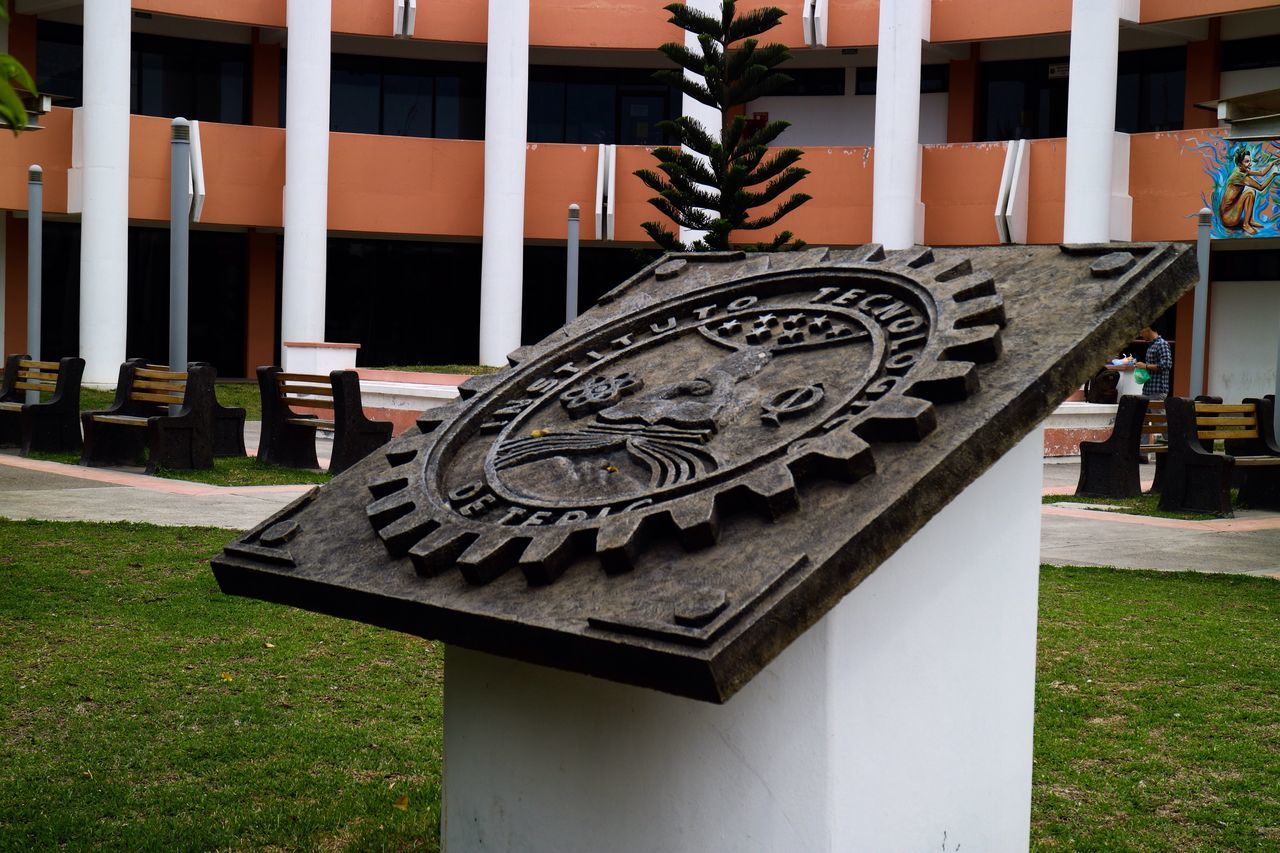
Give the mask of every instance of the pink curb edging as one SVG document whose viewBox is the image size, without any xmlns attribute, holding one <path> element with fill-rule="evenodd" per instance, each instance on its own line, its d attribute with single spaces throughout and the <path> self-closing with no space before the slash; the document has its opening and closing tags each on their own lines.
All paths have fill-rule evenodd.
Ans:
<svg viewBox="0 0 1280 853">
<path fill-rule="evenodd" d="M 167 479 L 109 469 L 84 467 L 7 455 L 0 455 L 0 465 L 58 475 L 114 485 L 132 487 L 160 493 L 190 496 L 211 495 L 247 495 L 277 493 L 302 493 L 316 487 L 312 485 L 241 486 L 237 487 L 219 486 Z"/>
<path fill-rule="evenodd" d="M 1205 532 L 1244 532 L 1275 529 L 1280 529 L 1280 516 L 1252 519 L 1230 519 L 1186 520 L 1134 515 L 1102 510 L 1076 509 L 1059 505 L 1046 505 L 1042 507 L 1042 515 L 1083 519 L 1094 521 L 1134 524 L 1175 529 L 1194 530 Z"/>
</svg>

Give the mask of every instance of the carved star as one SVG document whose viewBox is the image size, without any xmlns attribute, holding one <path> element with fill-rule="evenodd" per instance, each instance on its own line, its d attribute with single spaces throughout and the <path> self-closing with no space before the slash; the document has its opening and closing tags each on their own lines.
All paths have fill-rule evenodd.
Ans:
<svg viewBox="0 0 1280 853">
<path fill-rule="evenodd" d="M 790 330 L 800 328 L 804 326 L 807 320 L 806 314 L 793 314 L 783 319 L 782 324 L 784 329 Z"/>
<path fill-rule="evenodd" d="M 723 337 L 729 337 L 737 334 L 742 328 L 740 323 L 735 320 L 728 320 L 717 327 L 718 334 Z"/>
<path fill-rule="evenodd" d="M 827 316 L 823 315 L 814 318 L 809 326 L 809 331 L 815 334 L 819 334 L 829 332 L 833 325 Z"/>
</svg>

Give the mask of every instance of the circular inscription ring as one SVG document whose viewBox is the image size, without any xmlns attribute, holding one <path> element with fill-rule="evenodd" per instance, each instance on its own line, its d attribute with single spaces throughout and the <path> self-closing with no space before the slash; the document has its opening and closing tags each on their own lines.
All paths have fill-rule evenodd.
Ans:
<svg viewBox="0 0 1280 853">
<path fill-rule="evenodd" d="M 717 542 L 722 512 L 752 504 L 774 518 L 800 504 L 797 482 L 816 477 L 852 483 L 875 472 L 870 442 L 918 440 L 935 427 L 933 404 L 963 399 L 978 387 L 974 362 L 997 357 L 1001 309 L 990 278 L 969 274 L 966 263 L 942 282 L 918 265 L 867 262 L 854 268 L 818 268 L 761 276 L 682 294 L 594 328 L 482 382 L 490 387 L 461 405 L 430 411 L 418 422 L 427 436 L 396 442 L 386 453 L 392 471 L 371 484 L 370 520 L 391 552 L 410 555 L 419 572 L 432 575 L 456 564 L 471 583 L 485 583 L 518 564 L 531 583 L 551 583 L 574 558 L 593 550 L 609 573 L 630 570 L 653 533 L 673 532 L 688 549 Z"/>
</svg>

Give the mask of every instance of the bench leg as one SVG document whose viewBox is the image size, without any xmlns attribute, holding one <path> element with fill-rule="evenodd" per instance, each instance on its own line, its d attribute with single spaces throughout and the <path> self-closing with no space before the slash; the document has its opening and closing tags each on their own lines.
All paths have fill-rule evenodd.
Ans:
<svg viewBox="0 0 1280 853">
<path fill-rule="evenodd" d="M 82 443 L 80 423 L 78 414 L 73 412 L 43 413 L 39 414 L 28 412 L 23 419 L 21 455 L 26 456 L 32 451 L 45 452 L 77 452 L 81 450 Z"/>
<path fill-rule="evenodd" d="M 1119 498 L 1138 496 L 1141 492 L 1137 455 L 1118 453 L 1111 451 L 1090 451 L 1082 445 L 1080 474 L 1075 495 L 1082 496 Z"/>
<path fill-rule="evenodd" d="M 94 422 L 85 417 L 84 422 L 84 436 L 80 464 L 93 467 L 137 465 L 144 464 L 147 442 L 147 430 L 139 427 Z"/>
<path fill-rule="evenodd" d="M 18 412 L 5 411 L 0 413 L 0 446 L 20 446 L 22 442 L 21 418 Z"/>
<path fill-rule="evenodd" d="M 1280 509 L 1280 466 L 1267 467 L 1252 466 L 1237 469 L 1237 473 L 1243 473 L 1243 481 L 1240 486 L 1239 496 L 1240 502 L 1250 508 L 1267 509 Z"/>
<path fill-rule="evenodd" d="M 320 468 L 316 453 L 316 428 L 285 424 L 272 434 L 267 461 L 276 465 L 295 468 L 316 469 Z"/>
</svg>

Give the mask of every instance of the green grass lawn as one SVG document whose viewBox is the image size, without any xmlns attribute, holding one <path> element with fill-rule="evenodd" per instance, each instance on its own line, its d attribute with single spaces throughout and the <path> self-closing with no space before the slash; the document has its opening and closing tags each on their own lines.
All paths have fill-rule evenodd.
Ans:
<svg viewBox="0 0 1280 853">
<path fill-rule="evenodd" d="M 1161 511 L 1158 506 L 1160 498 L 1159 494 L 1143 494 L 1132 498 L 1113 498 L 1066 495 L 1042 495 L 1042 503 L 1047 504 L 1070 503 L 1079 503 L 1103 505 L 1114 508 L 1114 512 L 1164 518 L 1191 520 L 1206 520 L 1216 518 L 1213 514 L 1184 513 Z"/>
<path fill-rule="evenodd" d="M 460 364 L 441 364 L 439 365 L 396 365 L 373 368 L 378 370 L 420 372 L 447 374 L 478 375 L 493 373 L 498 369 L 492 366 Z"/>
<path fill-rule="evenodd" d="M 438 848 L 441 759 L 441 659 L 438 646 L 407 636 L 219 593 L 206 562 L 233 532 L 134 525 L 0 521 L 0 826 L 0 848 L 235 848 Z M 1270 579 L 1046 567 L 1041 576 L 1032 844 L 1037 849 L 1101 850 L 1274 849 L 1280 846 L 1280 631 L 1280 585 Z"/>
<path fill-rule="evenodd" d="M 1280 629 L 1280 583 L 1269 579 L 1232 576 L 1045 567 L 1041 577 L 1032 840 L 1041 849 L 1098 850 L 1280 850 Z"/>
<path fill-rule="evenodd" d="M 441 750 L 441 655 L 437 645 L 390 632 L 220 594 L 207 561 L 235 533 L 211 529 L 177 529 L 125 524 L 0 522 L 0 790 L 0 848 L 257 849 L 267 847 L 393 849 L 438 847 Z"/>
</svg>

